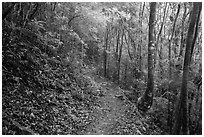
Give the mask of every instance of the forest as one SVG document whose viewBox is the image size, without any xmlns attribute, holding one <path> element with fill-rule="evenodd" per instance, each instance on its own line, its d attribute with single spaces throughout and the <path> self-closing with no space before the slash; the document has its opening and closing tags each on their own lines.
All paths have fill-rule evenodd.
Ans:
<svg viewBox="0 0 204 137">
<path fill-rule="evenodd" d="M 8 135 L 202 135 L 202 10 L 202 2 L 2 2 L 2 109 L 2 135 Z"/>
</svg>

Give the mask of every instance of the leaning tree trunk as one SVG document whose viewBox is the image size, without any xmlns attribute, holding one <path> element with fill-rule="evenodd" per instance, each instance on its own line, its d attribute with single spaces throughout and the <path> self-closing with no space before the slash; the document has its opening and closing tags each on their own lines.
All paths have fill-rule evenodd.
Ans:
<svg viewBox="0 0 204 137">
<path fill-rule="evenodd" d="M 148 75 L 147 88 L 145 92 L 142 97 L 139 98 L 138 103 L 138 109 L 144 112 L 145 112 L 151 108 L 153 101 L 153 97 L 154 81 L 153 77 L 154 73 L 154 68 L 153 57 L 155 46 L 155 42 L 154 29 L 155 25 L 156 7 L 156 2 L 151 2 L 150 5 L 150 9 L 149 26 L 149 36 L 148 53 Z"/>
<path fill-rule="evenodd" d="M 193 3 L 193 9 L 190 17 L 190 21 L 187 38 L 185 56 L 184 61 L 183 74 L 181 91 L 179 103 L 176 112 L 176 116 L 174 128 L 174 134 L 180 134 L 182 128 L 182 134 L 189 134 L 189 129 L 188 109 L 187 105 L 188 97 L 187 87 L 188 75 L 189 67 L 190 65 L 191 53 L 193 46 L 193 41 L 195 30 L 196 23 L 197 19 L 199 16 L 199 9 L 201 9 L 202 3 L 201 3 L 195 2 L 197 3 Z"/>
</svg>

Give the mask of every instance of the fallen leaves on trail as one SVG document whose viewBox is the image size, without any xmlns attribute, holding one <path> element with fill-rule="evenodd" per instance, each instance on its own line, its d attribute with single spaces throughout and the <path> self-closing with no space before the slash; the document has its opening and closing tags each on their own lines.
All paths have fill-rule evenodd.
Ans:
<svg viewBox="0 0 204 137">
<path fill-rule="evenodd" d="M 120 117 L 117 119 L 117 123 L 115 123 L 114 127 L 111 134 L 114 135 L 156 135 L 163 134 L 163 131 L 158 128 L 160 127 L 158 127 L 152 123 L 150 123 L 148 119 L 149 119 L 148 116 L 141 116 L 141 115 L 137 110 L 134 104 L 131 103 L 126 101 L 126 110 L 124 114 Z"/>
<path fill-rule="evenodd" d="M 106 95 L 102 98 L 99 98 L 100 102 L 99 106 L 94 108 L 94 111 L 95 110 L 93 114 L 96 118 L 94 124 L 88 130 L 88 134 L 92 134 L 115 135 L 141 135 L 164 134 L 155 124 L 148 121 L 151 121 L 149 116 L 147 115 L 142 115 L 138 112 L 136 107 L 134 103 L 129 100 L 124 93 L 126 91 L 124 91 L 120 88 L 111 84 L 107 84 L 107 82 L 103 82 L 103 81 L 104 80 L 95 78 L 96 80 L 94 81 L 96 85 L 102 85 L 97 87 L 102 90 L 106 91 Z"/>
</svg>

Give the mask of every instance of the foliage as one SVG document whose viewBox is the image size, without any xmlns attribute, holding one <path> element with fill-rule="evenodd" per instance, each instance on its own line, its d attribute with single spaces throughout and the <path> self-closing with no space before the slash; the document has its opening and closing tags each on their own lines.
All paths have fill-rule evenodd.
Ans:
<svg viewBox="0 0 204 137">
<path fill-rule="evenodd" d="M 89 3 L 69 2 L 65 3 L 61 2 L 4 2 L 2 5 L 2 133 L 11 135 L 18 134 L 86 134 L 88 129 L 97 122 L 97 118 L 95 110 L 96 106 L 102 109 L 102 104 L 100 100 L 104 99 L 107 104 L 111 106 L 110 101 L 117 100 L 112 98 L 116 92 L 123 92 L 117 96 L 119 105 L 117 109 L 124 109 L 124 113 L 119 112 L 117 119 L 111 118 L 118 121 L 111 126 L 111 134 L 170 134 L 169 129 L 168 117 L 171 113 L 171 123 L 175 122 L 174 114 L 181 90 L 181 79 L 183 72 L 184 53 L 186 45 L 186 40 L 189 23 L 189 19 L 193 4 L 184 2 L 174 3 L 158 2 L 156 9 L 156 17 L 154 34 L 157 43 L 155 48 L 154 59 L 154 96 L 153 105 L 151 109 L 145 113 L 141 113 L 137 111 L 136 103 L 146 90 L 148 77 L 148 31 L 150 6 L 149 3 L 115 2 L 107 2 L 109 3 L 97 2 Z M 188 98 L 190 130 L 190 134 L 201 134 L 202 128 L 202 54 L 202 20 L 197 22 L 198 26 L 197 37 L 189 68 L 188 91 Z M 180 10 L 175 27 L 175 31 L 172 36 L 173 26 L 178 8 L 180 4 Z M 172 37 L 171 49 L 171 56 L 169 59 L 169 44 Z M 169 76 L 169 68 L 171 68 L 171 79 Z M 106 69 L 107 74 L 104 78 L 104 69 Z M 108 111 L 105 115 L 112 115 Z M 163 12 L 166 6 L 166 13 Z"/>
<path fill-rule="evenodd" d="M 84 89 L 91 83 L 86 83 L 87 80 L 78 76 L 76 67 L 74 72 L 72 68 L 77 66 L 72 62 L 64 60 L 64 58 L 57 55 L 56 48 L 65 44 L 53 35 L 53 31 L 49 33 L 49 29 L 45 29 L 45 22 L 34 20 L 27 23 L 26 28 L 20 26 L 15 22 L 8 22 L 6 19 L 3 23 L 3 46 L 2 50 L 3 70 L 2 76 L 3 106 L 2 104 L 3 113 L 2 117 L 3 121 L 3 134 L 83 134 L 87 126 L 93 119 L 90 114 L 91 110 L 90 104 L 94 105 L 95 95 L 87 91 L 93 89 Z M 77 38 L 72 34 L 76 34 L 75 32 L 67 37 L 71 38 Z M 78 82 L 80 78 L 81 82 Z M 79 70 L 83 68 L 78 68 Z"/>
</svg>

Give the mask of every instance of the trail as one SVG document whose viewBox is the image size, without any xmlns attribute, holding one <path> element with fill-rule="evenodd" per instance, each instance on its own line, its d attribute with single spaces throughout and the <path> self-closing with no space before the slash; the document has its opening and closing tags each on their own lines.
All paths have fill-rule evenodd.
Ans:
<svg viewBox="0 0 204 137">
<path fill-rule="evenodd" d="M 113 130 L 116 123 L 119 117 L 122 116 L 125 110 L 125 105 L 123 105 L 123 101 L 116 96 L 119 95 L 123 95 L 122 90 L 118 90 L 120 89 L 114 84 L 110 82 L 106 82 L 101 79 L 95 79 L 95 81 L 99 84 L 101 84 L 101 88 L 104 92 L 104 96 L 99 98 L 98 101 L 100 102 L 100 106 L 99 107 L 95 107 L 94 110 L 93 114 L 96 118 L 96 120 L 88 129 L 87 134 L 90 135 L 110 135 L 112 130 Z"/>
</svg>

